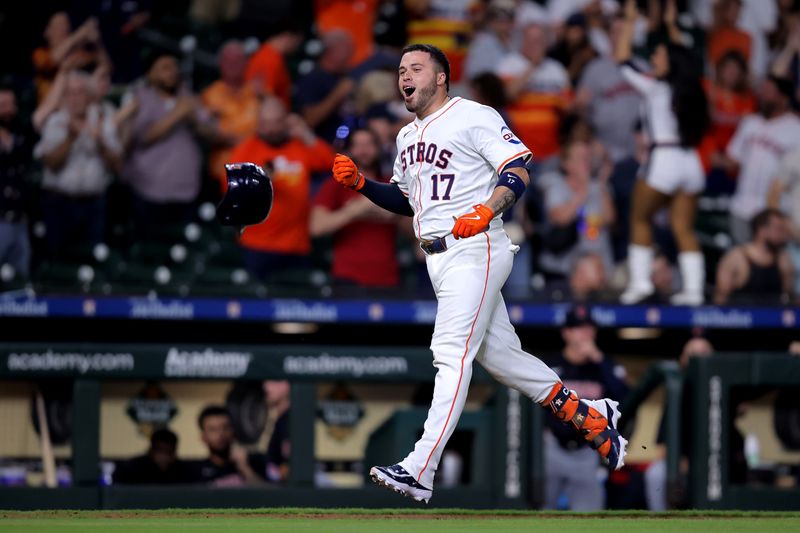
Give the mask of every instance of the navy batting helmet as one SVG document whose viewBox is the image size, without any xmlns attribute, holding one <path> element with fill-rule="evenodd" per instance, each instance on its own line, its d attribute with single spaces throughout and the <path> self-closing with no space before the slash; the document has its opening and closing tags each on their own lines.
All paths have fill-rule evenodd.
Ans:
<svg viewBox="0 0 800 533">
<path fill-rule="evenodd" d="M 228 188 L 217 208 L 217 218 L 224 225 L 242 227 L 258 224 L 266 220 L 271 210 L 273 199 L 273 187 L 270 178 L 260 166 L 253 163 L 245 162 L 225 165 Z"/>
</svg>

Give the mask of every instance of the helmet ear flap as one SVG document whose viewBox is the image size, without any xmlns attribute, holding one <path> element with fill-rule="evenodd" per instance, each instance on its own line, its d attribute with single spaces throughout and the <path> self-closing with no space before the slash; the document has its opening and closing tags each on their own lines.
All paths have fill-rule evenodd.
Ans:
<svg viewBox="0 0 800 533">
<path fill-rule="evenodd" d="M 258 224 L 266 220 L 271 210 L 273 199 L 273 188 L 271 179 L 261 166 L 248 162 L 226 164 L 227 188 L 225 195 L 217 206 L 217 218 L 222 225 L 237 227 L 241 234 L 246 226 Z"/>
</svg>

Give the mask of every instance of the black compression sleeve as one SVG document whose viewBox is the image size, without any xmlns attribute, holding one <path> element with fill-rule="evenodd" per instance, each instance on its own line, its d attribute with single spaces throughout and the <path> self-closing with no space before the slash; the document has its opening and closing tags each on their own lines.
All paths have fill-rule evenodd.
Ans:
<svg viewBox="0 0 800 533">
<path fill-rule="evenodd" d="M 385 184 L 379 183 L 366 179 L 364 185 L 359 192 L 380 207 L 394 213 L 405 216 L 412 217 L 414 213 L 411 208 L 407 198 L 401 191 L 397 185 L 392 183 Z"/>
</svg>

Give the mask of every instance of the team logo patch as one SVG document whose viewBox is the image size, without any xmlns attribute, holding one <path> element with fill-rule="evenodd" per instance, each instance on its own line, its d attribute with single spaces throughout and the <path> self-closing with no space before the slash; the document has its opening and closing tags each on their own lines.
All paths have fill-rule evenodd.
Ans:
<svg viewBox="0 0 800 533">
<path fill-rule="evenodd" d="M 504 140 L 512 144 L 518 145 L 522 143 L 519 141 L 507 126 L 503 126 L 500 131 L 502 136 Z"/>
</svg>

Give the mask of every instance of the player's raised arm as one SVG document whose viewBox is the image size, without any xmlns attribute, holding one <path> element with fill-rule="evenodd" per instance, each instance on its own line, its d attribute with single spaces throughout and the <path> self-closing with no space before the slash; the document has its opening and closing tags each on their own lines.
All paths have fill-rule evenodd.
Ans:
<svg viewBox="0 0 800 533">
<path fill-rule="evenodd" d="M 347 155 L 337 154 L 334 160 L 333 169 L 333 177 L 340 184 L 359 192 L 380 207 L 396 214 L 410 217 L 414 214 L 406 197 L 395 183 L 383 184 L 366 179 L 358 170 L 357 166 Z"/>
</svg>

